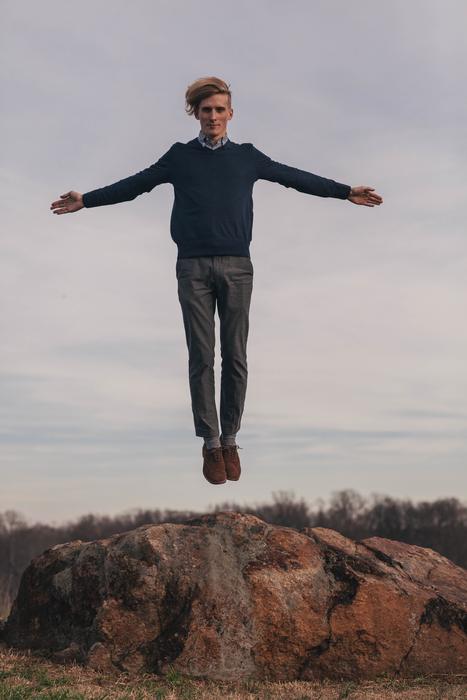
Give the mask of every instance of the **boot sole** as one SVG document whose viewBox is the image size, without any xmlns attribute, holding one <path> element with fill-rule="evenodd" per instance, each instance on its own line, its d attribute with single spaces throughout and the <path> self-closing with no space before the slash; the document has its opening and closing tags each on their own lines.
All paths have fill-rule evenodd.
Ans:
<svg viewBox="0 0 467 700">
<path fill-rule="evenodd" d="M 208 478 L 203 471 L 203 475 L 208 482 L 214 485 L 220 485 L 226 483 L 227 479 L 226 479 L 222 481 L 214 481 Z"/>
</svg>

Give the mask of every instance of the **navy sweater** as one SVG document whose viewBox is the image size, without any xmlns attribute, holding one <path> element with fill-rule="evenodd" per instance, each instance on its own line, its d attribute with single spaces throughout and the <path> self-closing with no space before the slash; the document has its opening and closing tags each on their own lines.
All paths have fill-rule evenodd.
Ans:
<svg viewBox="0 0 467 700">
<path fill-rule="evenodd" d="M 214 150 L 204 148 L 197 138 L 185 144 L 177 142 L 155 163 L 146 169 L 113 184 L 83 194 L 83 205 L 88 208 L 129 201 L 163 183 L 171 183 L 174 188 L 174 203 L 171 218 L 171 235 L 178 248 L 178 258 L 219 255 L 249 256 L 249 248 L 252 237 L 253 211 L 252 190 L 256 180 L 261 179 L 276 182 L 304 193 L 324 197 L 347 199 L 351 186 L 276 162 L 255 148 L 252 143 L 238 144 L 229 140 L 224 146 Z"/>
</svg>

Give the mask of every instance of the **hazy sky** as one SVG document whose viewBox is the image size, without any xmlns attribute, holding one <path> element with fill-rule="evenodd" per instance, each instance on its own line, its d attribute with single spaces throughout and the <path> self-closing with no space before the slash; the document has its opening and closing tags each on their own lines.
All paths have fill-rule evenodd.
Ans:
<svg viewBox="0 0 467 700">
<path fill-rule="evenodd" d="M 269 500 L 274 491 L 287 490 L 310 501 L 344 488 L 416 499 L 467 495 L 467 323 L 466 149 L 467 5 L 463 0 L 394 0 L 390 2 L 311 0 L 200 3 L 159 0 L 18 3 L 2 0 L 2 232 L 0 242 L 0 409 L 1 465 L 0 510 L 16 509 L 31 521 L 61 522 L 89 512 L 113 514 L 141 507 L 204 509 L 226 500 L 249 504 Z M 188 384 L 188 358 L 175 274 L 177 250 L 168 230 L 174 189 L 163 185 L 131 202 L 56 217 L 49 204 L 70 188 L 83 192 L 117 181 L 152 164 L 176 141 L 188 141 L 198 134 L 199 123 L 183 111 L 187 84 L 204 75 L 218 75 L 232 85 L 234 114 L 228 133 L 233 142 L 251 142 L 274 159 L 350 185 L 370 184 L 385 198 L 382 207 L 358 207 L 346 201 L 314 197 L 261 180 L 254 186 L 254 237 L 250 250 L 255 272 L 248 349 L 249 381 L 239 442 L 243 470 L 241 481 L 213 487 L 202 477 L 201 438 L 195 436 Z M 219 398 L 219 349 L 217 345 L 217 394 Z"/>
</svg>

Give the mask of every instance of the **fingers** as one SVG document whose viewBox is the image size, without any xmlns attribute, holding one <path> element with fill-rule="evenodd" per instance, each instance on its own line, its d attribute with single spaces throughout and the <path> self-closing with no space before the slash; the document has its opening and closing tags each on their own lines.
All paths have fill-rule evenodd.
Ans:
<svg viewBox="0 0 467 700">
<path fill-rule="evenodd" d="M 53 213 L 69 213 L 68 205 L 73 203 L 72 191 L 70 191 L 61 195 L 60 194 L 60 199 L 52 202 L 50 209 L 55 211 Z"/>
<path fill-rule="evenodd" d="M 375 188 L 370 187 L 368 186 L 364 186 L 363 190 L 365 194 L 366 194 L 370 197 L 375 197 L 377 198 L 381 196 L 375 192 Z"/>
<path fill-rule="evenodd" d="M 362 191 L 365 196 L 367 201 L 374 202 L 375 204 L 379 204 L 383 202 L 383 198 L 377 193 L 375 192 L 375 188 L 368 186 L 362 186 Z"/>
<path fill-rule="evenodd" d="M 67 200 L 56 200 L 51 204 L 50 209 L 54 211 L 52 212 L 58 214 L 69 213 L 70 211 L 69 206 L 72 202 L 71 200 L 65 201 Z"/>
<path fill-rule="evenodd" d="M 354 203 L 363 206 L 371 207 L 378 206 L 382 203 L 382 199 L 381 201 L 372 200 L 368 198 L 364 198 L 362 197 L 355 200 L 350 200 Z"/>
<path fill-rule="evenodd" d="M 366 185 L 362 185 L 357 187 L 352 187 L 351 194 L 349 198 L 353 203 L 361 205 L 375 207 L 373 206 L 378 206 L 383 203 L 383 198 L 379 194 L 375 192 L 375 188 Z"/>
</svg>

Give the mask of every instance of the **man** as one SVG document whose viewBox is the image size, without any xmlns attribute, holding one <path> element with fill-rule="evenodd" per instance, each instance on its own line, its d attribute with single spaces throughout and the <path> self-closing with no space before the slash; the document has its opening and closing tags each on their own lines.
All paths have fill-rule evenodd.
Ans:
<svg viewBox="0 0 467 700">
<path fill-rule="evenodd" d="M 175 196 L 171 219 L 171 235 L 178 248 L 176 268 L 178 295 L 182 311 L 189 357 L 189 382 L 196 435 L 204 438 L 203 451 L 203 474 L 211 484 L 220 484 L 239 479 L 241 471 L 236 436 L 240 428 L 247 386 L 247 343 L 253 271 L 249 250 L 252 234 L 253 212 L 252 191 L 255 180 L 264 179 L 316 196 L 346 199 L 355 204 L 371 207 L 381 204 L 383 199 L 369 186 L 352 187 L 273 161 L 250 143 L 236 144 L 227 136 L 227 125 L 233 116 L 230 87 L 218 77 L 200 78 L 189 86 L 185 95 L 187 112 L 201 122 L 198 137 L 186 143 L 177 142 L 154 164 L 142 171 L 108 186 L 82 194 L 70 190 L 50 205 L 55 214 L 61 214 L 130 200 L 162 183 L 172 183 Z M 220 321 L 221 364 L 220 435 L 214 388 L 215 316 L 216 302 Z"/>
</svg>

